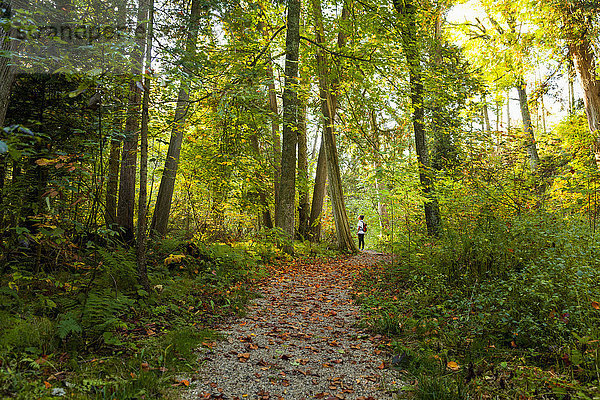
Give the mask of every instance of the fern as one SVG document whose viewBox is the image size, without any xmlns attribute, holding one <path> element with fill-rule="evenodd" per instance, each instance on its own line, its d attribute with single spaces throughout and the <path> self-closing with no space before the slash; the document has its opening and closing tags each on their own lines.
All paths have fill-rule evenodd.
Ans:
<svg viewBox="0 0 600 400">
<path fill-rule="evenodd" d="M 120 323 L 119 316 L 122 315 L 133 305 L 134 301 L 125 295 L 120 293 L 115 294 L 108 289 L 103 291 L 90 293 L 82 313 L 81 324 L 87 331 L 97 334 L 102 334 L 103 332 L 112 330 Z"/>
<path fill-rule="evenodd" d="M 64 340 L 69 334 L 78 333 L 82 333 L 82 327 L 77 321 L 73 312 L 68 312 L 67 314 L 63 315 L 63 317 L 60 321 L 57 326 L 57 332 L 59 337 Z"/>
<path fill-rule="evenodd" d="M 125 252 L 121 251 L 115 252 L 111 252 L 105 249 L 101 249 L 99 253 L 102 258 L 102 265 L 100 270 L 101 274 L 99 278 L 104 287 L 108 286 L 113 287 L 118 290 L 125 291 L 132 289 L 137 285 L 136 261 L 134 255 L 130 252 Z"/>
</svg>

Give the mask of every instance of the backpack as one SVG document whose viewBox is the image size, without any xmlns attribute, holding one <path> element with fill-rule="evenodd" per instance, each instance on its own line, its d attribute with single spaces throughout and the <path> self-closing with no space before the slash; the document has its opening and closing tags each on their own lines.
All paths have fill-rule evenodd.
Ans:
<svg viewBox="0 0 600 400">
<path fill-rule="evenodd" d="M 363 232 L 365 232 L 366 234 L 367 230 L 367 226 L 366 222 L 363 221 Z"/>
</svg>

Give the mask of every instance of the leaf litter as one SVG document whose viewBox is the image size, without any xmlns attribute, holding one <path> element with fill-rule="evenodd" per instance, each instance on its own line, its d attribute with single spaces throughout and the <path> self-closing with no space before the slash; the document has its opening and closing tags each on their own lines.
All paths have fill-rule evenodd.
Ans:
<svg viewBox="0 0 600 400">
<path fill-rule="evenodd" d="M 388 340 L 380 335 L 373 335 L 360 328 L 360 309 L 351 296 L 353 278 L 363 268 L 385 261 L 387 256 L 369 251 L 355 256 L 326 261 L 294 262 L 272 268 L 271 277 L 258 289 L 261 296 L 251 304 L 245 317 L 223 324 L 219 328 L 226 339 L 203 347 L 200 357 L 201 368 L 184 396 L 190 399 L 263 399 L 267 400 L 292 399 L 376 400 L 393 399 L 403 385 L 399 371 L 383 367 L 389 364 L 384 358 Z"/>
</svg>

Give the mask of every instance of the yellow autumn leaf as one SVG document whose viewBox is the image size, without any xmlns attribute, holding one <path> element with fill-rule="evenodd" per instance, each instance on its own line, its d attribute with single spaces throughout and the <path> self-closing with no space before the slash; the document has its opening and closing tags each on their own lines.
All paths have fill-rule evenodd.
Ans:
<svg viewBox="0 0 600 400">
<path fill-rule="evenodd" d="M 453 361 L 451 361 L 447 363 L 447 367 L 452 370 L 455 371 L 459 370 L 460 368 L 459 364 Z"/>
<path fill-rule="evenodd" d="M 600 303 L 595 301 L 591 301 L 593 302 L 591 304 L 594 309 L 599 310 L 600 310 Z"/>
<path fill-rule="evenodd" d="M 182 261 L 185 257 L 185 255 L 170 254 L 164 261 L 164 265 L 169 265 L 173 263 L 177 263 Z"/>
</svg>

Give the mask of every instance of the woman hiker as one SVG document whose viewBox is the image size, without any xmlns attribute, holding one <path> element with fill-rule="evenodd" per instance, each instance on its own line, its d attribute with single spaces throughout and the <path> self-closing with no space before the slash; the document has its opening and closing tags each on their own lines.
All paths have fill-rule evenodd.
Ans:
<svg viewBox="0 0 600 400">
<path fill-rule="evenodd" d="M 358 241 L 358 246 L 359 250 L 364 250 L 364 237 L 367 230 L 367 226 L 365 221 L 364 223 L 364 215 L 359 215 L 359 220 L 357 225 Z"/>
</svg>

